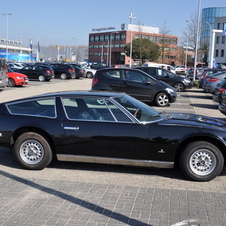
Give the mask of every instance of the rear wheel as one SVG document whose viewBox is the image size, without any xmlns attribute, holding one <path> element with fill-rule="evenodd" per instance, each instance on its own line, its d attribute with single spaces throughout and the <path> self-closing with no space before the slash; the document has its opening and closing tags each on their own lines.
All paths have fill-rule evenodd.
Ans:
<svg viewBox="0 0 226 226">
<path fill-rule="evenodd" d="M 224 164 L 224 158 L 222 154 L 218 148 L 214 145 L 211 143 L 203 141 L 196 141 L 198 142 L 193 142 L 189 144 L 188 144 L 180 158 L 180 167 L 184 174 L 189 178 L 196 181 L 209 181 L 213 179 L 220 174 L 223 168 Z"/>
<path fill-rule="evenodd" d="M 63 72 L 60 76 L 61 79 L 65 80 L 67 77 L 68 76 L 64 73 Z"/>
<path fill-rule="evenodd" d="M 16 85 L 15 86 L 15 81 L 11 78 L 9 78 L 8 81 L 8 87 L 15 87 Z"/>
<path fill-rule="evenodd" d="M 181 83 L 175 83 L 174 88 L 177 90 L 175 91 L 181 92 L 185 90 L 183 89 L 185 89 L 183 84 Z"/>
<path fill-rule="evenodd" d="M 72 76 L 71 74 L 71 79 L 75 79 L 76 77 L 76 75 L 74 73 Z"/>
<path fill-rule="evenodd" d="M 155 98 L 155 102 L 157 105 L 162 107 L 170 105 L 169 104 L 169 98 L 167 94 L 163 92 L 162 92 L 158 94 L 157 94 Z"/>
<path fill-rule="evenodd" d="M 52 160 L 52 151 L 50 145 L 46 139 L 44 137 L 37 133 L 31 132 L 26 132 L 19 136 L 14 145 L 13 152 L 14 155 L 19 164 L 23 167 L 27 169 L 40 170 L 46 167 Z"/>
<path fill-rule="evenodd" d="M 43 75 L 39 75 L 38 80 L 42 82 L 45 81 L 45 76 Z"/>
</svg>

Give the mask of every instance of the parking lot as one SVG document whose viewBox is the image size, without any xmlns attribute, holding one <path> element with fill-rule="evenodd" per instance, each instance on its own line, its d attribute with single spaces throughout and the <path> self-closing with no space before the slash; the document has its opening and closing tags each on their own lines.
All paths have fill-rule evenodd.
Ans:
<svg viewBox="0 0 226 226">
<path fill-rule="evenodd" d="M 171 226 L 189 226 L 193 225 L 206 226 L 226 226 L 226 169 L 215 179 L 209 182 L 196 182 L 188 181 L 179 170 L 139 168 L 96 164 L 61 162 L 54 161 L 50 166 L 41 171 L 31 171 L 20 168 L 12 156 L 10 149 L 0 147 L 0 196 L 1 200 L 0 207 L 0 225 L 28 225 L 64 225 L 69 226 L 80 225 L 96 225 L 100 226 L 108 225 Z M 68 90 L 90 90 L 92 79 L 59 80 L 55 79 L 48 82 L 30 81 L 29 86 L 6 88 L 0 92 L 1 102 L 49 92 Z M 205 93 L 200 89 L 193 89 L 179 93 L 176 102 L 165 108 L 154 107 L 162 111 L 196 113 L 226 120 L 225 116 L 218 111 L 217 104 L 213 103 L 210 94 Z"/>
</svg>

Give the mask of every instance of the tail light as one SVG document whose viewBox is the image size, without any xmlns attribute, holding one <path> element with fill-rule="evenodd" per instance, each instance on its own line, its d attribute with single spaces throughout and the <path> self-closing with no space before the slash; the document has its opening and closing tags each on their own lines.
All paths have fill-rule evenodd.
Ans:
<svg viewBox="0 0 226 226">
<path fill-rule="evenodd" d="M 219 93 L 223 93 L 226 89 L 224 88 L 220 88 L 218 91 Z"/>
<path fill-rule="evenodd" d="M 50 70 L 46 70 L 46 73 L 51 74 L 51 71 Z"/>
<path fill-rule="evenodd" d="M 216 78 L 209 78 L 208 81 L 213 82 L 217 82 L 219 80 Z"/>
<path fill-rule="evenodd" d="M 98 83 L 98 79 L 96 78 L 95 77 L 92 81 L 92 86 L 96 85 Z"/>
<path fill-rule="evenodd" d="M 69 72 L 74 72 L 74 70 L 72 69 L 68 69 Z"/>
</svg>

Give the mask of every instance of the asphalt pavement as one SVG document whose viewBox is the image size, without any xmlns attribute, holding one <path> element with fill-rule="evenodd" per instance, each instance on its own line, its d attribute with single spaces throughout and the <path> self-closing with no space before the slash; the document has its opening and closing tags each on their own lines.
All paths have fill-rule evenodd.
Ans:
<svg viewBox="0 0 226 226">
<path fill-rule="evenodd" d="M 95 164 L 62 162 L 55 161 L 42 171 L 32 171 L 21 168 L 14 159 L 10 149 L 0 147 L 0 225 L 14 226 L 37 226 L 41 225 L 72 226 L 103 226 L 107 225 L 112 226 L 118 225 L 159 226 L 226 226 L 226 169 L 216 178 L 209 182 L 198 182 L 188 181 L 178 169 L 153 169 Z M 163 108 L 159 107 L 154 107 L 162 111 L 196 113 L 226 120 L 226 116 L 222 115 L 217 108 L 217 104 L 213 103 L 211 95 L 203 92 L 199 89 L 194 88 L 178 94 L 177 101 L 168 107 Z M 81 79 L 79 80 L 56 80 L 48 83 L 32 82 L 26 87 L 6 88 L 0 92 L 1 102 L 49 92 L 68 90 L 88 90 L 91 86 L 91 79 Z"/>
</svg>

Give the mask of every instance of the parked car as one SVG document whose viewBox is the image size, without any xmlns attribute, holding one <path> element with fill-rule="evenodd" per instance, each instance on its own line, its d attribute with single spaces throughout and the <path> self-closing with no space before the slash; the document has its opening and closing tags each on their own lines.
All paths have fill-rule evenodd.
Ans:
<svg viewBox="0 0 226 226">
<path fill-rule="evenodd" d="M 200 82 L 199 87 L 202 88 L 203 88 L 203 84 L 204 84 L 208 76 L 210 76 L 214 74 L 222 72 L 226 72 L 226 69 L 212 68 L 208 68 L 204 69 L 199 78 Z"/>
<path fill-rule="evenodd" d="M 16 72 L 15 72 L 9 68 L 8 69 L 7 75 L 8 77 L 8 86 L 11 87 L 19 86 L 28 85 L 28 81 L 29 81 L 28 77 L 24 74 Z"/>
<path fill-rule="evenodd" d="M 6 59 L 2 58 L 0 58 L 0 88 L 3 88 L 7 86 L 8 81 L 7 70 L 8 72 L 7 68 Z"/>
<path fill-rule="evenodd" d="M 194 68 L 189 68 L 186 73 L 186 77 L 190 79 L 191 80 L 193 80 L 194 78 Z M 205 69 L 203 68 L 196 68 L 195 78 L 196 80 L 200 80 L 199 79 L 201 75 Z"/>
<path fill-rule="evenodd" d="M 221 113 L 225 115 L 226 115 L 226 92 L 225 90 L 222 94 L 221 98 L 221 102 L 219 102 L 218 108 Z"/>
<path fill-rule="evenodd" d="M 217 73 L 207 77 L 207 78 L 203 84 L 202 87 L 205 92 L 208 92 L 213 94 L 215 90 L 215 89 L 218 84 L 219 83 L 226 78 L 226 72 L 219 72 L 221 73 Z"/>
<path fill-rule="evenodd" d="M 60 78 L 64 80 L 65 79 L 75 79 L 76 77 L 76 75 L 74 67 L 70 65 L 59 63 L 52 63 L 54 64 L 50 64 L 50 66 L 54 72 L 55 76 L 55 78 Z"/>
<path fill-rule="evenodd" d="M 143 71 L 147 73 L 153 77 L 159 80 L 161 80 L 165 82 L 176 89 L 176 91 L 182 92 L 183 91 L 186 89 L 188 89 L 192 88 L 192 84 L 193 85 L 190 79 L 180 76 L 177 75 L 169 71 L 162 68 L 156 67 L 137 67 L 134 69 L 138 69 Z"/>
<path fill-rule="evenodd" d="M 109 68 L 105 69 L 101 69 L 97 71 L 93 79 L 92 84 L 92 90 L 124 92 L 144 102 L 151 102 L 163 107 L 167 106 L 171 103 L 176 101 L 177 94 L 175 89 L 166 83 L 158 80 L 146 73 L 140 70 L 127 68 Z"/>
<path fill-rule="evenodd" d="M 15 62 L 10 62 L 8 63 L 7 64 L 8 68 L 13 69 L 11 70 L 17 69 L 21 69 L 25 66 L 27 65 L 25 63 Z"/>
<path fill-rule="evenodd" d="M 179 65 L 175 67 L 175 73 L 178 74 L 182 75 L 186 75 L 186 69 L 185 65 Z"/>
<path fill-rule="evenodd" d="M 74 68 L 75 72 L 75 76 L 76 74 L 75 78 L 78 79 L 84 77 L 86 73 L 84 69 L 85 68 L 83 68 L 76 64 L 72 63 L 71 63 L 67 65 L 70 65 Z"/>
<path fill-rule="evenodd" d="M 90 62 L 90 67 L 93 69 L 100 69 L 108 67 L 107 66 L 106 62 L 92 62 L 91 64 Z"/>
<path fill-rule="evenodd" d="M 226 149 L 225 134 L 226 122 L 208 117 L 193 114 L 171 113 L 160 113 L 149 106 L 123 93 L 118 93 L 83 91 L 75 92 L 63 92 L 46 94 L 7 102 L 0 103 L 0 146 L 12 147 L 14 156 L 19 164 L 23 167 L 30 170 L 40 170 L 48 166 L 54 157 L 61 161 L 87 162 L 124 165 L 131 165 L 145 167 L 172 168 L 178 164 L 185 175 L 192 180 L 201 181 L 210 181 L 220 174 L 225 163 Z"/>
<path fill-rule="evenodd" d="M 223 102 L 222 101 L 222 96 L 224 92 L 225 90 L 226 92 L 226 79 L 223 80 L 219 83 L 217 85 L 213 94 L 213 101 L 219 103 Z"/>
<path fill-rule="evenodd" d="M 35 65 L 28 65 L 20 69 L 14 69 L 15 72 L 18 72 L 27 75 L 27 76 L 29 79 L 30 80 L 38 80 L 42 82 L 45 81 L 50 81 L 53 77 L 54 79 L 54 73 L 52 69 L 51 68 L 47 66 Z"/>
</svg>

